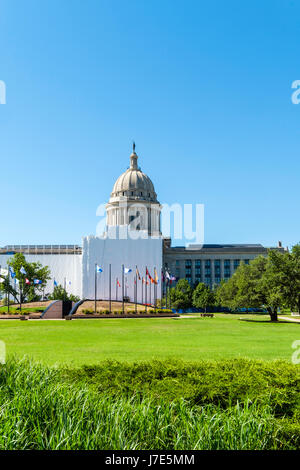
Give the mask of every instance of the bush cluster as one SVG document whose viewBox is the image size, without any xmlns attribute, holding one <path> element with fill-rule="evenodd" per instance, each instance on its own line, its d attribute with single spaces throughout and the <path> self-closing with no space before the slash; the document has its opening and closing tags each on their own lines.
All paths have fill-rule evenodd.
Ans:
<svg viewBox="0 0 300 470">
<path fill-rule="evenodd" d="M 0 450 L 9 449 L 146 449 L 237 449 L 297 449 L 300 445 L 299 404 L 299 390 L 300 370 L 295 366 L 281 362 L 266 363 L 258 361 L 237 360 L 214 362 L 187 363 L 178 361 L 155 361 L 132 364 L 108 361 L 94 367 L 84 367 L 75 370 L 51 368 L 31 363 L 27 360 L 10 359 L 5 365 L 0 366 L 0 399 L 1 409 L 0 432 Z"/>
</svg>

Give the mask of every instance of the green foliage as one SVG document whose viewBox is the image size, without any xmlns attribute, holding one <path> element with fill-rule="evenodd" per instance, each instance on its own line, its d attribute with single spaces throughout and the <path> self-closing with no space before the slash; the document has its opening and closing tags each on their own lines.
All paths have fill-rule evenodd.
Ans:
<svg viewBox="0 0 300 470">
<path fill-rule="evenodd" d="M 248 400 L 264 405 L 269 404 L 277 417 L 294 417 L 300 410 L 300 367 L 281 361 L 267 362 L 242 359 L 211 361 L 199 361 L 195 363 L 174 360 L 162 361 L 155 360 L 130 364 L 116 361 L 104 361 L 101 365 L 91 366 L 85 366 L 75 370 L 66 369 L 64 373 L 69 380 L 91 385 L 100 393 L 108 393 L 113 396 L 121 395 L 127 397 L 136 394 L 142 398 L 151 397 L 159 402 L 163 400 L 175 400 L 183 399 L 195 405 L 204 405 L 211 404 L 223 408 L 227 408 L 239 402 L 244 402 Z"/>
<path fill-rule="evenodd" d="M 208 286 L 203 283 L 198 283 L 193 292 L 193 306 L 197 308 L 205 309 L 205 312 L 208 306 L 213 306 L 215 302 L 215 297 L 209 286 Z"/>
<path fill-rule="evenodd" d="M 286 251 L 282 252 L 274 250 L 269 250 L 267 257 L 260 256 L 253 260 L 249 265 L 241 264 L 232 277 L 226 282 L 223 281 L 217 290 L 216 295 L 217 300 L 220 305 L 227 306 L 232 309 L 241 308 L 260 308 L 265 307 L 268 311 L 272 321 L 277 321 L 277 313 L 279 308 L 288 307 L 292 309 L 295 307 L 300 311 L 300 244 L 293 247 L 290 253 Z"/>
<path fill-rule="evenodd" d="M 180 378 L 193 385 L 193 377 L 201 383 L 210 376 L 210 368 L 214 363 L 202 364 L 197 371 L 192 364 L 152 363 L 130 366 L 118 363 L 105 363 L 95 376 L 95 370 L 90 368 L 80 372 L 47 368 L 25 361 L 9 360 L 0 370 L 0 393 L 1 409 L 0 432 L 0 449 L 54 449 L 58 450 L 67 449 L 113 449 L 117 450 L 142 449 L 146 450 L 161 449 L 233 449 L 297 449 L 297 422 L 287 416 L 277 418 L 271 405 L 257 401 L 227 401 L 226 406 L 216 405 L 218 398 L 214 392 L 215 385 L 219 387 L 219 396 L 222 389 L 211 377 L 204 394 L 206 404 L 196 404 L 177 393 L 176 399 L 172 400 L 174 383 L 178 387 Z M 97 378 L 96 385 L 109 376 L 115 386 L 113 392 L 91 385 L 91 380 Z M 166 385 L 165 396 L 158 400 L 153 392 L 147 393 L 147 384 L 153 387 L 162 383 Z M 134 392 L 134 385 L 144 378 L 144 391 L 142 395 Z M 128 389 L 117 388 L 114 372 L 123 385 L 128 384 Z M 229 378 L 229 366 L 222 364 L 220 368 L 221 377 L 223 366 Z M 246 396 L 247 381 L 239 384 Z M 267 381 L 275 385 L 267 369 Z M 223 380 L 223 387 L 227 392 L 231 387 Z M 239 371 L 245 370 L 245 364 L 241 364 Z M 283 383 L 274 369 L 275 377 Z M 83 378 L 88 380 L 88 384 L 81 383 Z M 219 378 L 219 373 L 213 373 L 214 378 Z M 291 374 L 286 371 L 285 379 Z"/>
<path fill-rule="evenodd" d="M 278 309 L 282 304 L 282 299 L 279 286 L 273 273 L 272 267 L 269 258 L 259 256 L 248 265 L 242 263 L 231 278 L 226 282 L 222 282 L 217 290 L 216 295 L 217 302 L 221 305 L 226 306 L 232 309 L 243 308 L 258 308 L 265 307 L 268 311 L 272 320 L 277 322 L 277 313 Z"/>
<path fill-rule="evenodd" d="M 42 292 L 46 285 L 48 280 L 50 280 L 50 269 L 46 266 L 42 266 L 42 264 L 38 262 L 28 263 L 23 253 L 16 253 L 13 257 L 8 260 L 8 265 L 10 265 L 15 273 L 22 291 L 22 296 L 19 288 L 15 288 L 12 284 L 14 283 L 8 281 L 8 276 L 5 280 L 5 282 L 0 284 L 0 289 L 5 292 L 8 292 L 16 301 L 20 301 L 20 294 L 22 303 L 26 300 L 29 301 L 35 301 L 40 300 Z M 35 285 L 33 283 L 34 279 L 39 279 L 43 283 Z M 21 274 L 20 272 L 21 266 L 26 270 L 26 275 Z M 25 277 L 30 281 L 30 285 L 25 283 Z"/>
<path fill-rule="evenodd" d="M 176 286 L 170 289 L 170 294 L 172 306 L 177 309 L 186 309 L 191 307 L 192 305 L 192 300 L 193 290 L 189 283 L 187 279 L 181 279 L 177 282 Z"/>
<path fill-rule="evenodd" d="M 269 251 L 270 270 L 275 281 L 279 289 L 279 292 L 285 305 L 292 309 L 296 309 L 300 313 L 300 245 L 298 244 L 293 247 L 290 253 L 285 251 L 284 253 L 273 251 Z"/>
<path fill-rule="evenodd" d="M 48 296 L 49 300 L 63 300 L 68 301 L 77 302 L 81 299 L 80 298 L 72 294 L 70 294 L 65 290 L 63 286 L 59 285 L 58 285 L 54 287 L 53 293 Z"/>
<path fill-rule="evenodd" d="M 20 307 L 11 306 L 9 310 L 9 314 L 16 315 L 24 314 L 29 313 L 42 313 L 45 309 L 47 307 L 35 307 L 37 308 L 29 307 L 25 308 L 27 307 L 22 306 L 22 312 L 20 312 Z M 0 307 L 0 314 L 6 314 L 7 312 L 7 307 Z"/>
</svg>

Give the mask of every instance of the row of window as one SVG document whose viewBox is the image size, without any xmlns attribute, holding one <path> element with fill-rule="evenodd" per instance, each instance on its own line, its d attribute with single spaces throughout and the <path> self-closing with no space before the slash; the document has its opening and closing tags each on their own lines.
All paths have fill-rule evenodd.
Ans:
<svg viewBox="0 0 300 470">
<path fill-rule="evenodd" d="M 195 268 L 200 268 L 203 262 L 205 267 L 210 267 L 213 261 L 215 268 L 221 267 L 221 260 L 212 260 L 206 259 L 208 260 L 195 260 Z M 224 268 L 228 267 L 229 269 L 231 265 L 231 260 L 227 259 L 226 259 L 222 262 L 224 262 Z M 192 260 L 185 260 L 185 268 L 191 268 L 192 266 Z M 235 268 L 238 267 L 241 261 L 240 259 L 236 259 L 232 261 Z M 176 266 L 179 267 L 181 263 L 181 261 L 180 260 L 176 260 Z M 250 259 L 244 259 L 246 260 L 242 260 L 245 264 L 249 264 Z"/>
</svg>

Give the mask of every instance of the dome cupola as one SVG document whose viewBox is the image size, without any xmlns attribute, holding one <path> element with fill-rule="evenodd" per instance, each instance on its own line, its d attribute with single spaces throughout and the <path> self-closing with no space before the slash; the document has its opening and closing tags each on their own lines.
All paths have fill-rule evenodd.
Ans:
<svg viewBox="0 0 300 470">
<path fill-rule="evenodd" d="M 130 158 L 130 165 L 128 169 L 118 177 L 113 187 L 109 202 L 106 207 L 107 211 L 107 226 L 132 225 L 137 230 L 146 230 L 151 234 L 156 233 L 160 233 L 160 215 L 161 207 L 157 199 L 157 195 L 155 191 L 154 186 L 150 178 L 144 173 L 138 165 L 138 156 L 135 151 L 135 143 L 133 143 L 133 149 Z M 136 221 L 136 225 L 134 226 L 134 220 Z"/>
<path fill-rule="evenodd" d="M 133 151 L 130 157 L 130 167 L 123 173 L 119 176 L 115 183 L 111 194 L 110 201 L 112 201 L 116 198 L 121 197 L 125 197 L 129 199 L 157 202 L 157 196 L 154 189 L 154 186 L 150 178 L 139 168 L 137 163 L 138 159 L 138 156 L 135 151 L 135 144 L 133 144 Z"/>
</svg>

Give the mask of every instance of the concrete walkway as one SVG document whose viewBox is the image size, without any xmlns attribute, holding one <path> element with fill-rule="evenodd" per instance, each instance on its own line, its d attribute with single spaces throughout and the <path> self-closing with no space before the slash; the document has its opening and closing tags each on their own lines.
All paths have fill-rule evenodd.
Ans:
<svg viewBox="0 0 300 470">
<path fill-rule="evenodd" d="M 285 320 L 296 323 L 300 323 L 300 319 L 293 318 L 281 316 L 278 316 L 278 319 Z"/>
</svg>

